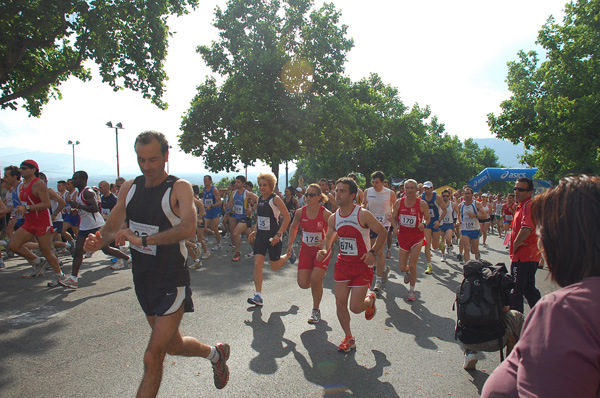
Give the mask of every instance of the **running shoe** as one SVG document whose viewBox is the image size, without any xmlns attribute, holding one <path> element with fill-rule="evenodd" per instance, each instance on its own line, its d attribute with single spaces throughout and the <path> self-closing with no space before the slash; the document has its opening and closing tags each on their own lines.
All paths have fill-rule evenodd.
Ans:
<svg viewBox="0 0 600 398">
<path fill-rule="evenodd" d="M 124 263 L 122 259 L 117 259 L 116 263 L 109 265 L 110 269 L 116 270 L 124 268 Z"/>
<path fill-rule="evenodd" d="M 220 251 L 222 250 L 222 246 L 220 245 L 216 245 L 211 249 L 214 251 Z"/>
<path fill-rule="evenodd" d="M 372 320 L 376 313 L 376 308 L 375 304 L 376 298 L 376 294 L 373 292 L 369 292 L 366 297 L 370 297 L 372 301 L 372 303 L 365 311 L 365 319 L 368 320 Z"/>
<path fill-rule="evenodd" d="M 70 242 L 70 247 L 68 249 L 69 253 L 73 258 L 75 255 L 75 250 L 76 250 L 75 246 L 75 242 L 73 241 Z"/>
<path fill-rule="evenodd" d="M 189 269 L 199 269 L 202 265 L 202 263 L 200 259 L 197 259 L 193 261 L 193 262 L 189 267 Z"/>
<path fill-rule="evenodd" d="M 381 293 L 382 291 L 382 282 L 380 281 L 376 281 L 376 282 L 373 289 L 374 292 Z"/>
<path fill-rule="evenodd" d="M 410 282 L 410 271 L 406 271 L 404 277 L 404 283 L 407 284 Z"/>
<path fill-rule="evenodd" d="M 254 257 L 254 253 L 252 252 L 249 253 L 244 256 L 247 258 L 252 258 Z"/>
<path fill-rule="evenodd" d="M 386 284 L 385 283 L 389 280 L 388 279 L 391 268 L 388 266 L 386 264 L 382 274 L 382 283 Z"/>
<path fill-rule="evenodd" d="M 356 348 L 355 338 L 352 336 L 346 336 L 338 347 L 339 351 L 348 352 L 352 351 L 350 350 Z"/>
<path fill-rule="evenodd" d="M 65 287 L 73 289 L 77 289 L 78 287 L 78 282 L 73 280 L 72 278 L 64 276 L 66 277 L 63 279 L 59 278 L 58 281 L 59 284 Z"/>
<path fill-rule="evenodd" d="M 387 259 L 391 259 L 392 257 L 391 249 L 387 249 L 386 256 Z"/>
<path fill-rule="evenodd" d="M 91 252 L 86 252 L 85 254 L 85 258 L 90 258 L 92 257 L 94 253 L 90 251 Z"/>
<path fill-rule="evenodd" d="M 467 349 L 465 351 L 465 357 L 463 365 L 464 370 L 475 370 L 476 368 L 476 364 L 478 361 L 478 353 L 474 351 Z"/>
<path fill-rule="evenodd" d="M 241 260 L 241 256 L 239 252 L 236 252 L 234 256 L 231 261 L 235 262 L 239 262 Z"/>
<path fill-rule="evenodd" d="M 256 306 L 262 306 L 263 304 L 263 299 L 257 294 L 256 294 L 252 297 L 247 299 L 247 302 Z"/>
<path fill-rule="evenodd" d="M 321 318 L 321 316 L 320 309 L 313 309 L 312 312 L 311 316 L 308 320 L 308 323 L 311 324 L 315 324 L 320 322 Z"/>
<path fill-rule="evenodd" d="M 462 261 L 463 259 L 463 255 L 459 253 L 457 255 L 457 259 L 458 261 Z"/>
<path fill-rule="evenodd" d="M 60 274 L 62 275 L 56 275 L 56 278 L 47 283 L 47 287 L 53 287 L 64 286 L 59 282 L 60 280 L 65 281 L 69 277 L 64 274 Z"/>
<path fill-rule="evenodd" d="M 29 273 L 25 274 L 22 275 L 22 278 L 27 278 L 25 279 L 38 277 L 43 276 L 45 272 L 45 268 L 48 264 L 46 259 L 42 258 L 41 260 L 40 258 L 40 263 L 37 265 L 33 266 L 33 270 Z"/>
<path fill-rule="evenodd" d="M 478 253 L 475 253 L 475 258 L 476 260 L 480 260 L 481 259 L 481 255 L 479 251 Z"/>
<path fill-rule="evenodd" d="M 411 302 L 414 302 L 416 300 L 415 296 L 415 292 L 413 290 L 409 290 L 407 300 Z"/>
<path fill-rule="evenodd" d="M 424 273 L 429 275 L 433 273 L 432 267 L 431 263 L 428 263 L 427 268 Z"/>
<path fill-rule="evenodd" d="M 440 261 L 445 262 L 446 262 L 446 255 L 445 252 L 442 256 L 442 260 Z"/>
<path fill-rule="evenodd" d="M 219 360 L 215 363 L 212 364 L 214 376 L 214 384 L 217 389 L 222 389 L 227 385 L 229 378 L 229 369 L 227 365 L 227 361 L 230 355 L 230 348 L 229 344 L 225 343 L 219 343 L 214 347 L 218 352 L 220 356 Z"/>
<path fill-rule="evenodd" d="M 208 257 L 209 259 L 211 255 L 210 251 L 208 251 L 204 253 L 201 258 L 204 260 L 208 259 Z"/>
<path fill-rule="evenodd" d="M 291 254 L 288 260 L 289 260 L 290 264 L 294 264 L 296 262 L 297 258 L 297 257 L 293 249 L 292 248 Z"/>
</svg>

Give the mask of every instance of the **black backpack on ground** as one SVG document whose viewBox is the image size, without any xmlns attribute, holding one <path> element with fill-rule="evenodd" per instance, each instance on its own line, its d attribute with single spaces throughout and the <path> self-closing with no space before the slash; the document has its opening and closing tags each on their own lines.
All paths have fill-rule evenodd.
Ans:
<svg viewBox="0 0 600 398">
<path fill-rule="evenodd" d="M 503 357 L 502 350 L 505 338 L 505 327 L 502 314 L 503 303 L 508 302 L 508 296 L 514 284 L 513 278 L 509 275 L 505 265 L 501 263 L 494 265 L 484 260 L 470 260 L 463 267 L 464 278 L 456 293 L 457 323 L 455 334 L 455 338 L 467 345 L 484 343 L 494 341 L 498 342 L 496 350 L 500 351 L 502 361 Z"/>
</svg>

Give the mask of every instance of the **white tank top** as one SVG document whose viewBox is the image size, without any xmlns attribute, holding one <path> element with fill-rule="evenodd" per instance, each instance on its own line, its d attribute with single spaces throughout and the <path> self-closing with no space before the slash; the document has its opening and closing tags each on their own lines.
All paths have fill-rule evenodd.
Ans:
<svg viewBox="0 0 600 398">
<path fill-rule="evenodd" d="M 99 212 L 92 213 L 79 208 L 80 221 L 80 225 L 79 227 L 80 231 L 85 231 L 90 230 L 101 227 L 105 224 L 104 220 Z M 87 187 L 78 195 L 76 200 L 78 204 L 83 205 L 89 205 L 83 197 L 83 193 L 90 187 Z"/>
<path fill-rule="evenodd" d="M 391 194 L 391 190 L 385 187 L 379 192 L 375 191 L 375 189 L 371 187 L 365 191 L 365 196 L 368 203 L 368 209 L 384 227 L 388 227 L 392 224 L 388 219 L 392 213 L 392 205 L 390 200 Z"/>
<path fill-rule="evenodd" d="M 477 211 L 476 206 L 474 202 L 469 205 L 467 205 L 463 202 L 460 209 L 461 215 L 462 216 L 461 231 L 470 231 L 479 230 L 480 226 L 479 225 L 479 221 L 477 217 L 471 217 L 466 213 L 472 212 L 477 215 Z"/>
<path fill-rule="evenodd" d="M 449 201 L 446 210 L 446 214 L 443 220 L 443 224 L 453 224 L 454 220 L 453 219 L 453 212 L 452 201 Z"/>
</svg>

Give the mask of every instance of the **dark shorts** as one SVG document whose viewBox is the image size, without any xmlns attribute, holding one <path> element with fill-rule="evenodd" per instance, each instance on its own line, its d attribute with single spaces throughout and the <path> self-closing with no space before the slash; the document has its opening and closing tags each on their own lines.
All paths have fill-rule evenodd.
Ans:
<svg viewBox="0 0 600 398">
<path fill-rule="evenodd" d="M 14 229 L 15 231 L 24 225 L 25 221 L 24 217 L 19 219 L 17 219 L 16 224 L 15 222 Z"/>
<path fill-rule="evenodd" d="M 491 218 L 487 218 L 489 219 L 480 220 L 480 224 L 488 222 L 491 222 Z"/>
<path fill-rule="evenodd" d="M 254 244 L 253 250 L 255 255 L 261 255 L 266 256 L 267 251 L 269 254 L 269 259 L 272 261 L 276 261 L 280 259 L 283 245 L 281 239 L 276 245 L 271 245 L 269 238 L 271 237 L 269 233 L 262 233 L 258 232 L 255 239 Z"/>
<path fill-rule="evenodd" d="M 80 237 L 87 238 L 88 234 L 96 234 L 94 233 L 100 230 L 100 227 L 97 228 L 95 228 L 88 230 L 79 230 L 78 235 Z"/>
<path fill-rule="evenodd" d="M 434 228 L 433 225 L 436 221 L 439 221 L 439 219 L 431 217 L 433 218 L 430 219 L 430 223 L 426 225 L 425 229 L 431 229 L 433 233 L 434 232 L 440 232 L 441 230 L 440 225 L 438 225 L 438 228 Z"/>
<path fill-rule="evenodd" d="M 442 224 L 440 228 L 442 232 L 451 231 L 454 229 L 454 224 L 449 223 L 445 224 L 447 223 L 443 224 Z"/>
<path fill-rule="evenodd" d="M 53 224 L 54 231 L 60 234 L 62 233 L 63 227 L 63 221 L 54 221 Z"/>
<path fill-rule="evenodd" d="M 372 230 L 370 230 L 370 239 L 374 239 L 377 238 L 378 234 L 376 233 Z M 391 228 L 391 226 L 386 226 L 388 227 L 384 227 L 388 233 L 389 233 L 389 232 Z"/>
<path fill-rule="evenodd" d="M 72 226 L 74 227 L 78 227 L 80 223 L 80 217 L 79 215 L 63 214 L 63 222 L 68 223 Z"/>
<path fill-rule="evenodd" d="M 194 312 L 194 307 L 192 299 L 192 292 L 190 286 L 185 286 L 170 288 L 147 288 L 136 283 L 135 288 L 135 292 L 141 307 L 146 316 L 165 316 L 170 315 L 178 310 L 183 304 L 184 308 L 184 312 Z"/>
<path fill-rule="evenodd" d="M 235 218 L 237 224 L 244 223 L 246 223 L 247 227 L 250 228 L 252 227 L 252 219 L 248 217 L 243 217 L 245 218 L 239 218 L 241 219 Z"/>
</svg>

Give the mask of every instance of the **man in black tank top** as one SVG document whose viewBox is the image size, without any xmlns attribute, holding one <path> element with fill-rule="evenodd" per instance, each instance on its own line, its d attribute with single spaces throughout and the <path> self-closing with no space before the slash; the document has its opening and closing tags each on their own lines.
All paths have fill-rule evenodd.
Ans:
<svg viewBox="0 0 600 398">
<path fill-rule="evenodd" d="M 121 187 L 117 202 L 105 224 L 97 233 L 88 235 L 84 250 L 95 251 L 107 246 L 113 239 L 117 245 L 124 245 L 126 241 L 130 242 L 133 264 L 133 275 L 136 295 L 152 329 L 151 337 L 144 355 L 144 375 L 138 391 L 137 397 L 155 397 L 159 390 L 165 354 L 207 358 L 212 362 L 215 386 L 220 389 L 226 386 L 229 376 L 229 370 L 226 363 L 229 357 L 230 349 L 229 344 L 219 343 L 212 348 L 191 337 L 183 338 L 178 328 L 184 312 L 193 312 L 189 274 L 185 266 L 187 255 L 185 240 L 196 236 L 196 210 L 194 206 L 192 187 L 188 182 L 167 174 L 164 169 L 168 156 L 168 143 L 163 134 L 151 131 L 141 133 L 136 139 L 135 148 L 139 165 L 143 175 L 124 183 Z M 128 229 L 119 229 L 126 218 L 128 222 Z"/>
</svg>

